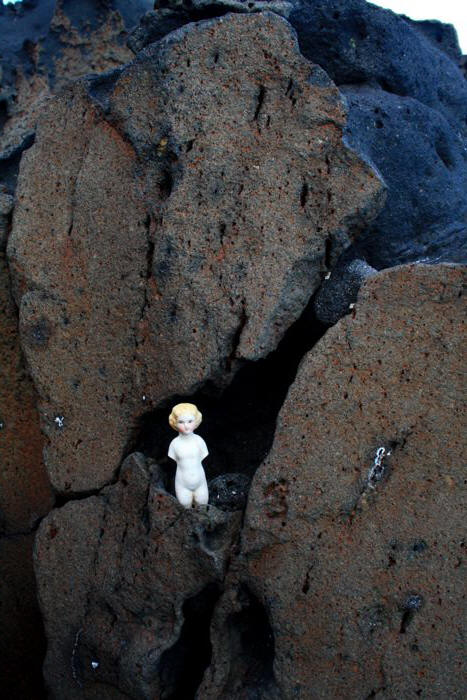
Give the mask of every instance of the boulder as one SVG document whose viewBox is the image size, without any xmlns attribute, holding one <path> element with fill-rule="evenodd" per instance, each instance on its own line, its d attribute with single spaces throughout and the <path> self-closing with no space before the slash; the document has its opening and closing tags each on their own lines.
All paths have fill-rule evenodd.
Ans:
<svg viewBox="0 0 467 700">
<path fill-rule="evenodd" d="M 130 45 L 137 51 L 162 37 L 166 33 L 189 22 L 208 17 L 221 16 L 228 12 L 254 13 L 269 10 L 286 18 L 296 30 L 302 54 L 322 67 L 337 85 L 350 84 L 368 84 L 381 87 L 385 91 L 402 96 L 409 96 L 442 113 L 448 121 L 465 131 L 465 115 L 467 108 L 467 87 L 457 64 L 460 57 L 454 30 L 449 25 L 433 28 L 428 23 L 414 22 L 405 17 L 362 0 L 340 0 L 330 3 L 326 0 L 266 0 L 246 3 L 239 0 L 194 0 L 188 5 L 177 0 L 164 0 L 154 11 L 145 15 L 130 37 Z M 435 28 L 441 41 L 432 39 Z"/>
<path fill-rule="evenodd" d="M 436 22 L 417 22 L 361 0 L 292 0 L 288 2 L 262 2 L 242 3 L 235 0 L 194 0 L 188 8 L 177 0 L 169 0 L 145 17 L 129 39 L 134 51 L 164 35 L 169 30 L 205 16 L 223 15 L 227 12 L 259 12 L 266 7 L 287 19 L 296 30 L 302 55 L 322 67 L 347 96 L 349 111 L 347 134 L 350 145 L 378 169 L 388 186 L 388 199 L 380 217 L 368 230 L 356 252 L 356 258 L 365 257 L 370 265 L 378 269 L 415 261 L 436 262 L 466 262 L 465 237 L 467 224 L 465 198 L 467 99 L 467 86 L 460 66 L 461 58 L 454 27 Z M 332 317 L 335 311 L 330 308 L 326 315 Z"/>
<path fill-rule="evenodd" d="M 447 265 L 396 267 L 369 278 L 362 287 L 353 314 L 340 320 L 304 359 L 279 416 L 273 448 L 253 479 L 243 530 L 242 553 L 247 571 L 242 579 L 264 608 L 274 636 L 274 678 L 284 698 L 389 697 L 419 696 L 461 698 L 464 623 L 461 612 L 464 594 L 462 488 L 465 476 L 462 461 L 465 414 L 462 398 L 462 375 L 465 267 Z M 229 666 L 224 657 L 224 666 L 209 670 L 212 677 L 227 679 Z"/>
<path fill-rule="evenodd" d="M 211 506 L 186 509 L 173 497 L 158 486 L 158 469 L 137 453 L 128 457 L 122 467 L 119 481 L 96 496 L 70 503 L 54 511 L 42 522 L 36 541 L 35 563 L 40 603 L 45 622 L 48 646 L 44 669 L 47 686 L 54 697 L 79 698 L 119 698 L 192 697 L 210 657 L 209 626 L 213 607 L 220 595 L 222 583 L 240 529 L 241 513 L 224 513 Z"/>
<path fill-rule="evenodd" d="M 372 170 L 341 142 L 345 116 L 337 90 L 324 73 L 301 56 L 291 27 L 274 13 L 229 16 L 187 27 L 148 47 L 123 71 L 73 84 L 47 106 L 33 147 L 23 156 L 13 228 L 8 247 L 20 317 L 23 347 L 41 399 L 42 427 L 47 436 L 46 461 L 53 487 L 68 494 L 99 488 L 111 479 L 122 458 L 136 418 L 173 394 L 189 394 L 208 380 L 224 385 L 244 360 L 258 360 L 274 349 L 287 328 L 298 318 L 325 273 L 354 234 L 366 226 L 382 206 L 382 186 Z"/>
<path fill-rule="evenodd" d="M 125 63 L 131 58 L 131 53 L 125 44 L 129 31 L 137 24 L 142 14 L 153 6 L 151 0 L 134 0 L 130 3 L 123 0 L 112 0 L 108 2 L 90 2 L 77 4 L 69 0 L 32 0 L 7 6 L 0 5 L 0 178 L 7 186 L 10 193 L 14 192 L 21 153 L 32 145 L 37 120 L 50 93 L 84 74 L 104 72 Z"/>
<path fill-rule="evenodd" d="M 342 91 L 348 101 L 349 111 L 346 135 L 349 144 L 372 163 L 379 172 L 388 188 L 386 206 L 356 243 L 357 254 L 365 258 L 373 267 L 380 269 L 408 262 L 467 262 L 467 200 L 465 194 L 467 190 L 467 156 L 465 141 L 439 112 L 411 98 L 390 94 L 382 90 L 365 87 L 344 87 Z"/>
</svg>

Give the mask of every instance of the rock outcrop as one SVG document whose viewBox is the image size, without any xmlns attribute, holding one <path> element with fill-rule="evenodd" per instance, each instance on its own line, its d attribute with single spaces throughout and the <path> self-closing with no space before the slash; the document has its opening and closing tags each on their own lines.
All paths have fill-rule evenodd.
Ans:
<svg viewBox="0 0 467 700">
<path fill-rule="evenodd" d="M 225 383 L 242 361 L 259 359 L 275 348 L 286 329 L 299 317 L 313 291 L 354 232 L 363 229 L 381 207 L 381 186 L 371 169 L 341 142 L 345 118 L 338 92 L 322 71 L 302 58 L 288 23 L 273 14 L 232 15 L 188 27 L 143 51 L 130 66 L 105 78 L 76 83 L 48 105 L 33 147 L 23 156 L 9 254 L 19 309 L 23 347 L 41 398 L 42 428 L 47 436 L 46 463 L 54 488 L 68 494 L 101 488 L 117 470 L 137 416 L 172 394 L 188 393 L 207 380 Z"/>
<path fill-rule="evenodd" d="M 395 268 L 366 280 L 353 313 L 335 325 L 305 358 L 279 417 L 273 448 L 254 478 L 247 507 L 242 550 L 248 572 L 245 582 L 265 608 L 274 636 L 274 675 L 283 697 L 400 697 L 421 696 L 461 698 L 462 694 L 464 544 L 462 514 L 464 409 L 461 389 L 465 267 L 420 265 Z"/>
<path fill-rule="evenodd" d="M 123 0 L 96 1 L 77 8 L 76 3 L 69 0 L 32 0 L 16 5 L 0 6 L 0 180 L 7 184 L 10 192 L 14 192 L 18 166 L 22 152 L 32 144 L 37 120 L 49 95 L 72 80 L 89 73 L 100 73 L 115 68 L 129 61 L 131 54 L 125 43 L 129 32 L 136 25 L 143 14 L 153 3 L 149 0 L 134 0 L 130 3 Z"/>
<path fill-rule="evenodd" d="M 337 85 L 342 88 L 348 100 L 349 114 L 346 136 L 351 146 L 371 161 L 381 174 L 388 187 L 388 196 L 385 208 L 358 241 L 356 255 L 378 269 L 409 262 L 467 262 L 465 243 L 467 216 L 465 196 L 467 165 L 465 151 L 467 108 L 467 85 L 460 67 L 460 51 L 453 28 L 439 23 L 417 22 L 361 0 L 301 0 L 241 3 L 234 0 L 194 0 L 189 7 L 174 0 L 169 1 L 146 15 L 130 37 L 130 46 L 135 50 L 190 21 L 206 16 L 222 15 L 227 12 L 258 12 L 267 8 L 286 18 L 296 30 L 302 55 L 322 67 Z"/>
<path fill-rule="evenodd" d="M 209 623 L 239 532 L 242 512 L 224 513 L 211 506 L 190 510 L 183 508 L 175 498 L 159 487 L 158 467 L 137 453 L 126 458 L 118 483 L 103 490 L 99 496 L 71 503 L 54 511 L 42 522 L 36 543 L 35 561 L 39 595 L 49 642 L 44 670 L 47 685 L 54 698 L 98 697 L 103 698 L 132 697 L 139 698 L 192 697 L 210 658 Z"/>
<path fill-rule="evenodd" d="M 462 699 L 463 534 L 462 499 L 465 412 L 461 400 L 464 266 L 454 264 L 394 266 L 406 262 L 465 262 L 467 92 L 454 30 L 438 23 L 417 23 L 360 0 L 163 0 L 127 35 L 151 0 L 29 1 L 13 8 L 0 6 L 0 287 L 2 371 L 0 386 L 0 626 L 0 673 L 3 693 L 16 698 L 43 697 L 39 676 L 45 643 L 36 603 L 31 554 L 36 528 L 35 571 L 48 646 L 44 674 L 49 696 L 61 700 L 247 699 L 415 697 Z M 209 455 L 205 462 L 211 505 L 185 511 L 173 496 L 173 465 L 167 456 L 169 407 L 187 398 L 200 405 Z"/>
</svg>

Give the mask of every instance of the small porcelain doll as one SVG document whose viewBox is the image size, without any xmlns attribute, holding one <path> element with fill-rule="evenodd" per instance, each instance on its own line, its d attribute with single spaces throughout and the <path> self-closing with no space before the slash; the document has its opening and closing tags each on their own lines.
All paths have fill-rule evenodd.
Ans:
<svg viewBox="0 0 467 700">
<path fill-rule="evenodd" d="M 186 508 L 190 508 L 194 505 L 203 505 L 208 504 L 208 488 L 205 473 L 201 461 L 209 454 L 205 441 L 198 435 L 194 434 L 194 430 L 201 424 L 202 415 L 194 404 L 188 403 L 181 403 L 174 407 L 169 417 L 169 423 L 171 427 L 179 432 L 179 436 L 173 439 L 169 447 L 168 456 L 177 462 L 175 481 L 175 490 L 178 501 Z"/>
</svg>

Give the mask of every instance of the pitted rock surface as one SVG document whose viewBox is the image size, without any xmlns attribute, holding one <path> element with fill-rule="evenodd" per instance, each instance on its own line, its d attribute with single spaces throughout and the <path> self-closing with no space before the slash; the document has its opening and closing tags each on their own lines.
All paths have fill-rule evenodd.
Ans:
<svg viewBox="0 0 467 700">
<path fill-rule="evenodd" d="M 5 256 L 0 251 L 0 358 L 0 514 L 0 535 L 30 532 L 38 522 L 52 507 L 53 499 L 42 455 L 44 440 L 39 428 L 39 417 L 36 405 L 37 396 L 30 378 L 27 373 L 19 342 L 17 312 L 10 294 Z"/>
<path fill-rule="evenodd" d="M 25 2 L 14 5 L 0 6 L 0 97 L 3 109 L 0 119 L 0 178 L 8 184 L 10 191 L 14 190 L 17 168 L 21 151 L 30 146 L 36 123 L 46 100 L 50 93 L 72 80 L 89 73 L 98 73 L 115 68 L 127 62 L 132 56 L 125 43 L 129 30 L 137 24 L 142 14 L 151 7 L 151 0 L 111 0 L 107 2 L 92 2 L 78 5 L 71 0 L 40 0 L 40 2 Z M 11 157 L 16 148 L 18 154 Z"/>
<path fill-rule="evenodd" d="M 467 259 L 467 152 L 458 128 L 449 123 L 439 112 L 411 98 L 394 95 L 378 89 L 350 86 L 342 89 L 349 107 L 346 135 L 349 144 L 374 164 L 389 189 L 385 207 L 356 244 L 357 252 L 379 269 L 409 262 L 450 262 L 465 263 Z"/>
<path fill-rule="evenodd" d="M 341 319 L 305 357 L 279 417 L 273 448 L 253 480 L 246 516 L 242 547 L 248 570 L 245 582 L 264 605 L 275 637 L 274 675 L 284 698 L 387 697 L 462 697 L 462 670 L 464 623 L 461 612 L 464 592 L 463 494 L 465 451 L 465 411 L 462 399 L 462 377 L 465 267 L 424 265 L 396 267 L 368 279 L 361 290 L 354 314 Z M 386 450 L 379 466 L 374 463 L 380 446 Z"/>
<path fill-rule="evenodd" d="M 185 510 L 171 495 L 157 487 L 158 477 L 157 468 L 137 453 L 128 457 L 123 465 L 118 483 L 103 490 L 99 496 L 68 504 L 63 508 L 52 512 L 41 524 L 37 539 L 35 560 L 40 600 L 49 644 L 45 665 L 46 682 L 56 698 L 109 697 L 154 698 L 175 692 L 193 662 L 186 648 L 193 633 L 190 628 L 193 619 L 200 621 L 203 612 L 212 608 L 220 593 L 220 588 L 240 527 L 242 513 L 226 514 L 211 506 Z M 199 626 L 190 653 L 196 657 L 203 633 Z M 204 632 L 208 640 L 209 616 Z"/>
<path fill-rule="evenodd" d="M 163 7 L 145 15 L 129 40 L 134 50 L 191 21 L 228 12 L 257 12 L 265 6 L 287 19 L 297 32 L 300 49 L 305 57 L 321 66 L 344 92 L 349 102 L 349 121 L 346 129 L 350 145 L 377 167 L 388 187 L 388 198 L 381 214 L 358 243 L 358 257 L 364 257 L 370 265 L 378 269 L 410 262 L 466 262 L 465 235 L 467 224 L 465 198 L 467 98 L 467 84 L 459 66 L 460 52 L 454 28 L 437 22 L 416 22 L 362 0 L 292 0 L 288 2 L 238 2 L 234 0 L 196 0 L 188 7 L 177 0 L 167 0 Z"/>
<path fill-rule="evenodd" d="M 302 58 L 289 24 L 272 13 L 228 16 L 184 28 L 144 50 L 130 66 L 105 78 L 77 83 L 51 103 L 41 123 L 34 146 L 24 156 L 9 252 L 21 317 L 23 345 L 41 400 L 42 425 L 49 439 L 45 460 L 55 488 L 68 493 L 101 487 L 117 469 L 136 416 L 172 394 L 188 394 L 208 379 L 225 383 L 242 360 L 257 360 L 272 350 L 291 323 L 298 318 L 329 265 L 349 242 L 349 236 L 365 227 L 382 205 L 382 187 L 371 169 L 341 143 L 345 114 L 337 91 L 322 70 Z"/>
</svg>

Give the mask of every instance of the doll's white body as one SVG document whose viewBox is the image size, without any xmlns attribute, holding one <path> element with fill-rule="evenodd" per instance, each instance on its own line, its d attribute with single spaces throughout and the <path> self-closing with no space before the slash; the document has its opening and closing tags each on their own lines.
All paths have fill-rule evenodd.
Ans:
<svg viewBox="0 0 467 700">
<path fill-rule="evenodd" d="M 176 461 L 177 465 L 175 480 L 175 490 L 177 498 L 182 505 L 188 508 L 195 504 L 207 504 L 209 499 L 207 483 L 202 461 L 208 454 L 208 450 L 205 441 L 198 435 L 188 432 L 188 427 L 186 432 L 180 431 L 180 435 L 170 442 L 168 456 Z"/>
</svg>

